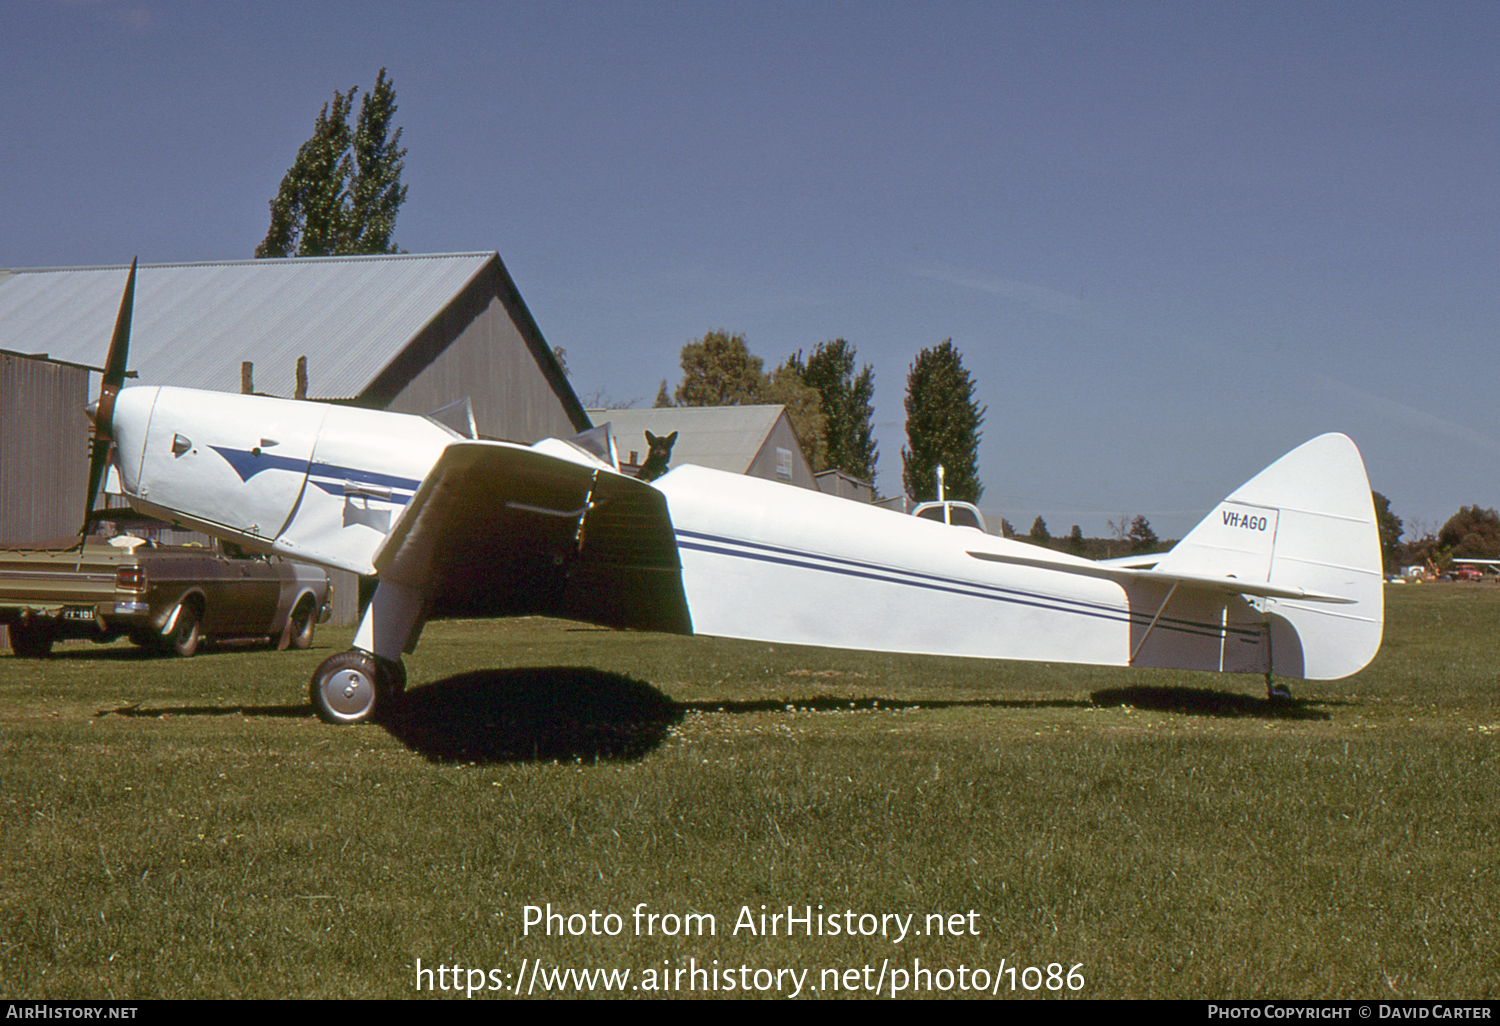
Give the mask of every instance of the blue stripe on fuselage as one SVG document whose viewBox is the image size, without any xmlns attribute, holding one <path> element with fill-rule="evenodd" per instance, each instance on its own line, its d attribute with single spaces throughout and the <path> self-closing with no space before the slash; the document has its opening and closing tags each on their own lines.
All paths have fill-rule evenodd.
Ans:
<svg viewBox="0 0 1500 1026">
<path fill-rule="evenodd" d="M 1120 622 L 1142 625 L 1150 620 L 1150 614 L 1119 610 L 1102 604 L 1047 595 L 844 558 L 822 555 L 756 542 L 752 542 L 679 529 L 675 531 L 680 548 L 895 584 Z M 1161 617 L 1157 628 L 1218 637 L 1224 631 L 1220 624 Z M 1231 627 L 1230 632 L 1251 635 L 1255 632 Z"/>
<path fill-rule="evenodd" d="M 329 494 L 343 494 L 345 482 L 391 488 L 393 494 L 389 501 L 402 505 L 407 504 L 421 483 L 417 480 L 368 470 L 317 463 L 310 464 L 308 460 L 270 454 L 262 451 L 233 449 L 219 446 L 209 446 L 233 468 L 243 482 L 260 473 L 275 470 L 307 475 L 311 483 Z"/>
</svg>

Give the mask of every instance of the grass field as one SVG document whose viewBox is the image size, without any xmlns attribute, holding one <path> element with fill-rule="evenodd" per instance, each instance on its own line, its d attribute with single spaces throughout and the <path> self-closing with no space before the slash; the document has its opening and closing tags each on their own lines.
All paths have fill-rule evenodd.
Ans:
<svg viewBox="0 0 1500 1026">
<path fill-rule="evenodd" d="M 1346 681 L 1295 684 L 1292 704 L 1268 705 L 1259 678 L 882 656 L 608 632 L 545 620 L 431 623 L 408 666 L 413 687 L 388 727 L 330 728 L 313 718 L 304 690 L 312 668 L 350 639 L 330 630 L 306 653 L 220 647 L 187 661 L 143 657 L 129 647 L 67 644 L 48 662 L 0 658 L 0 986 L 3 997 L 388 997 L 590 993 L 588 985 L 558 969 L 630 971 L 625 994 L 914 994 L 1117 997 L 1499 997 L 1500 807 L 1500 587 L 1444 583 L 1388 589 L 1387 641 L 1373 665 Z M 813 921 L 762 933 L 759 918 L 791 907 Z M 559 916 L 530 926 L 527 905 Z"/>
</svg>

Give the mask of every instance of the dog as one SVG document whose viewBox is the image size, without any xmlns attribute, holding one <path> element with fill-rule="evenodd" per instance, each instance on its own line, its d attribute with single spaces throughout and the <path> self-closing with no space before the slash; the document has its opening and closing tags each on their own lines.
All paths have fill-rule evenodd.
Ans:
<svg viewBox="0 0 1500 1026">
<path fill-rule="evenodd" d="M 667 472 L 673 446 L 678 435 L 677 430 L 664 438 L 655 436 L 648 429 L 644 434 L 648 444 L 648 456 L 638 470 L 637 477 L 645 481 L 653 481 Z"/>
</svg>

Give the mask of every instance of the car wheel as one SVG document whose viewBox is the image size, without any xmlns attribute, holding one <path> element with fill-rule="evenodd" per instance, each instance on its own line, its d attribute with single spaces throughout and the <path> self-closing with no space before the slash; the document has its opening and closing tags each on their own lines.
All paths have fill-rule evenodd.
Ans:
<svg viewBox="0 0 1500 1026">
<path fill-rule="evenodd" d="M 309 694 L 311 703 L 318 717 L 328 724 L 347 725 L 373 721 L 386 712 L 405 686 L 405 670 L 400 661 L 390 662 L 356 649 L 352 649 L 333 656 L 321 663 L 311 678 Z"/>
<path fill-rule="evenodd" d="M 185 658 L 194 655 L 198 649 L 202 638 L 200 630 L 201 615 L 196 605 L 185 601 L 178 610 L 171 634 L 168 640 L 171 647 L 177 655 Z"/>
<path fill-rule="evenodd" d="M 315 603 L 309 598 L 303 598 L 291 614 L 289 624 L 289 646 L 302 651 L 311 647 L 316 619 Z"/>
<path fill-rule="evenodd" d="M 15 623 L 8 626 L 11 647 L 15 656 L 21 658 L 45 658 L 50 656 L 55 638 L 55 630 L 52 624 L 43 622 Z"/>
</svg>

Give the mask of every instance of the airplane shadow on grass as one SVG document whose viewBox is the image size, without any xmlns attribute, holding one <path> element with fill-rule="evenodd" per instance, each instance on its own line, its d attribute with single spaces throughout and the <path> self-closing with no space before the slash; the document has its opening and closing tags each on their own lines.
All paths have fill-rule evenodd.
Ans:
<svg viewBox="0 0 1500 1026">
<path fill-rule="evenodd" d="M 548 667 L 473 671 L 430 683 L 403 693 L 382 718 L 382 726 L 411 749 L 433 760 L 481 762 L 638 759 L 661 745 L 669 730 L 689 712 L 728 714 L 795 711 L 893 710 L 966 706 L 1007 707 L 1087 707 L 1087 701 L 1018 701 L 1014 700 L 924 701 L 820 696 L 772 699 L 677 702 L 646 682 L 621 674 L 585 667 Z"/>
<path fill-rule="evenodd" d="M 621 674 L 585 667 L 549 667 L 480 670 L 449 677 L 403 693 L 380 719 L 385 729 L 409 748 L 435 761 L 494 762 L 575 760 L 630 760 L 642 757 L 665 741 L 668 729 L 682 719 L 683 708 L 649 684 Z"/>
<path fill-rule="evenodd" d="M 568 761 L 631 761 L 659 748 L 687 712 L 734 715 L 784 711 L 906 710 L 952 708 L 1082 708 L 1122 706 L 1187 715 L 1327 721 L 1326 701 L 1267 699 L 1203 688 L 1143 685 L 1097 690 L 1087 699 L 910 699 L 815 696 L 780 699 L 676 701 L 646 682 L 622 674 L 586 667 L 539 667 L 472 671 L 416 687 L 399 696 L 381 718 L 380 725 L 409 749 L 433 761 L 486 763 Z M 310 706 L 208 706 L 139 708 L 140 703 L 98 714 L 157 718 L 170 715 L 310 716 Z"/>
<path fill-rule="evenodd" d="M 1086 699 L 1012 699 L 924 700 L 819 696 L 782 699 L 675 701 L 649 684 L 625 675 L 582 666 L 471 671 L 406 692 L 382 720 L 385 729 L 413 750 L 433 760 L 481 762 L 638 759 L 661 745 L 670 729 L 689 712 L 732 715 L 784 711 L 902 710 L 952 708 L 1084 708 L 1122 705 L 1188 715 L 1276 719 L 1327 720 L 1330 715 L 1313 701 L 1268 699 L 1190 687 L 1141 686 L 1101 690 Z"/>
<path fill-rule="evenodd" d="M 1341 703 L 1300 699 L 1272 699 L 1204 688 L 1161 685 L 1136 685 L 1095 691 L 1091 696 L 1094 705 L 1104 707 L 1128 706 L 1135 709 L 1226 718 L 1246 717 L 1289 720 L 1329 720 L 1331 715 L 1321 707 Z"/>
</svg>

